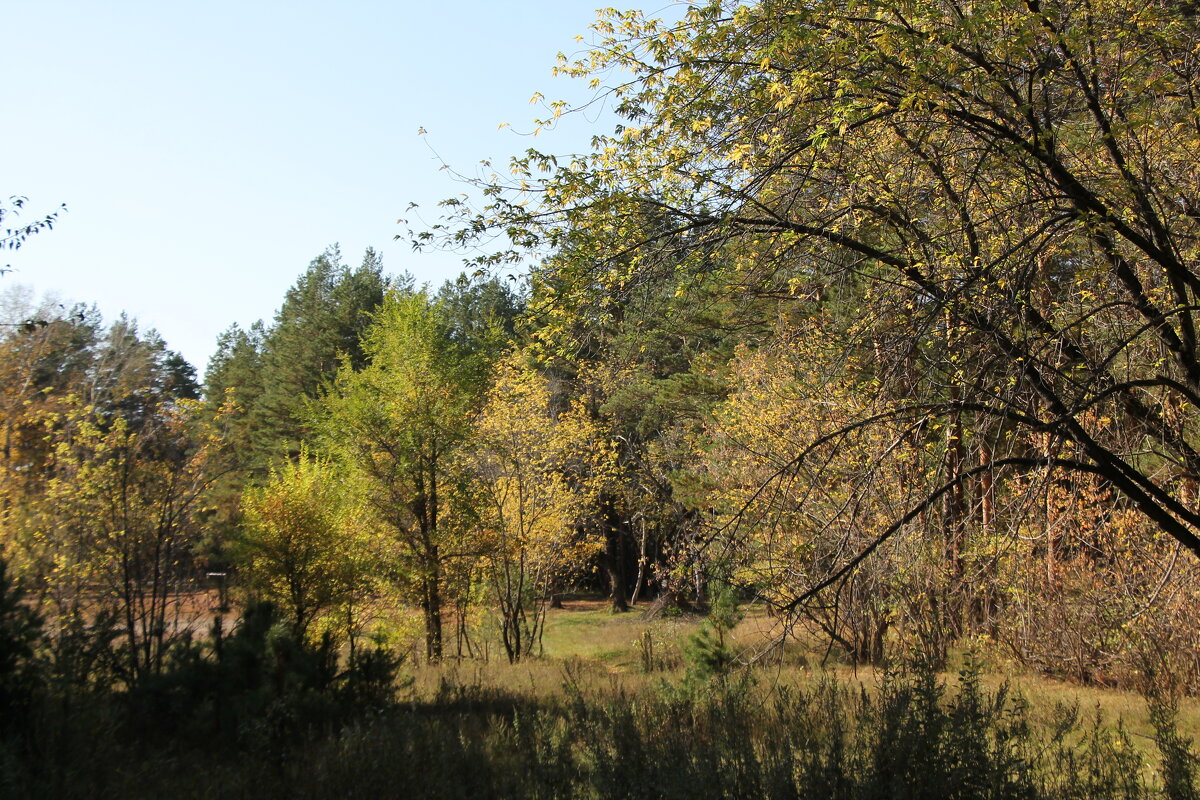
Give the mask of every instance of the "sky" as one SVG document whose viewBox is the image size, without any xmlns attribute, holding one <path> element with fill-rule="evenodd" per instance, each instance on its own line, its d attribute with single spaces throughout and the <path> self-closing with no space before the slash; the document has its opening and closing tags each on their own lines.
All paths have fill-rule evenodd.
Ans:
<svg viewBox="0 0 1200 800">
<path fill-rule="evenodd" d="M 0 198 L 26 196 L 25 223 L 67 204 L 54 229 L 31 238 L 20 250 L 0 256 L 14 270 L 0 278 L 0 292 L 19 284 L 99 307 L 108 322 L 124 311 L 158 332 L 202 373 L 222 329 L 272 318 L 290 284 L 323 249 L 338 242 L 347 264 L 357 264 L 368 245 L 382 253 L 386 272 L 410 271 L 418 281 L 437 285 L 462 271 L 461 254 L 412 252 L 397 218 L 436 220 L 436 201 L 470 190 L 440 166 L 475 175 L 483 158 L 498 164 L 531 146 L 561 154 L 585 150 L 592 134 L 612 128 L 599 111 L 573 115 L 557 130 L 528 138 L 540 109 L 529 102 L 534 92 L 582 104 L 589 96 L 582 82 L 550 75 L 558 52 L 578 53 L 595 17 L 596 0 L 324 2 L 240 0 L 196 3 L 71 0 L 4 0 L 3 83 L 6 108 L 0 128 Z"/>
</svg>

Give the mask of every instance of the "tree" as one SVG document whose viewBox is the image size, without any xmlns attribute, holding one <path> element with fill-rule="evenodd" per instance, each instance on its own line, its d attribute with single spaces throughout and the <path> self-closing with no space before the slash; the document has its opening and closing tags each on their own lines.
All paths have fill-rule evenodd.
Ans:
<svg viewBox="0 0 1200 800">
<path fill-rule="evenodd" d="M 338 372 L 332 391 L 322 399 L 324 415 L 320 422 L 323 443 L 363 482 L 365 498 L 376 518 L 387 527 L 403 555 L 400 570 L 425 616 L 426 657 L 438 661 L 443 653 L 442 610 L 447 571 L 470 554 L 463 540 L 470 520 L 460 517 L 466 508 L 448 501 L 466 488 L 460 455 L 471 429 L 486 369 L 480 369 L 477 358 L 443 335 L 441 310 L 424 291 L 392 290 L 361 340 L 367 363 L 359 370 L 347 361 Z"/>
<path fill-rule="evenodd" d="M 318 398 L 325 383 L 332 380 L 344 357 L 355 367 L 361 367 L 366 359 L 359 341 L 371 320 L 371 315 L 382 303 L 387 284 L 382 275 L 382 262 L 374 251 L 368 249 L 359 268 L 353 272 L 342 264 L 340 252 L 335 245 L 310 262 L 308 269 L 289 290 L 271 328 L 264 339 L 262 354 L 262 394 L 258 399 L 258 435 L 264 448 L 274 447 L 272 454 L 294 454 L 308 431 L 308 404 Z"/>
<path fill-rule="evenodd" d="M 335 245 L 313 260 L 289 290 L 270 327 L 256 321 L 245 331 L 235 324 L 221 334 L 206 373 L 204 396 L 209 416 L 221 416 L 235 468 L 213 483 L 206 505 L 207 556 L 212 566 L 221 569 L 229 558 L 226 545 L 237 537 L 243 490 L 267 482 L 271 467 L 284 458 L 297 458 L 304 441 L 312 437 L 314 407 L 335 376 L 343 358 L 360 368 L 365 360 L 359 341 L 391 280 L 383 276 L 380 256 L 368 248 L 356 270 L 343 265 L 340 251 Z"/>
<path fill-rule="evenodd" d="M 264 384 L 262 357 L 265 334 L 264 325 L 258 320 L 245 331 L 234 323 L 218 337 L 216 352 L 211 357 L 206 371 L 204 393 L 206 414 L 212 419 L 221 418 L 225 437 L 229 444 L 234 468 L 210 484 L 203 513 L 206 540 L 203 546 L 209 567 L 212 571 L 227 571 L 229 556 L 228 547 L 237 537 L 241 522 L 242 497 L 246 488 L 265 481 L 269 465 L 269 449 L 260 447 L 257 426 L 261 416 L 257 402 L 262 396 Z"/>
<path fill-rule="evenodd" d="M 7 250 L 14 251 L 20 249 L 29 237 L 41 232 L 52 229 L 60 214 L 66 210 L 65 203 L 57 209 L 34 221 L 13 228 L 8 227 L 0 228 L 0 250 Z M 7 207 L 0 203 L 0 225 L 5 224 L 5 218 L 19 216 L 28 202 L 28 198 L 21 196 L 9 196 Z M 2 274 L 10 270 L 12 266 L 6 265 L 0 272 Z"/>
<path fill-rule="evenodd" d="M 787 604 L 795 606 L 842 579 L 893 536 L 932 514 L 941 515 L 949 559 L 963 547 L 974 482 L 986 497 L 1008 478 L 1053 470 L 1106 482 L 1132 509 L 1200 556 L 1200 516 L 1189 498 L 1200 471 L 1196 438 L 1200 375 L 1196 336 L 1198 219 L 1191 172 L 1197 147 L 1194 46 L 1200 31 L 1187 4 L 1111 0 L 1083 5 L 1029 0 L 917 3 L 876 0 L 764 0 L 748 5 L 720 1 L 689 7 L 678 25 L 664 25 L 633 12 L 601 18 L 599 47 L 561 69 L 597 81 L 612 69 L 632 73 L 607 89 L 625 123 L 587 155 L 564 165 L 534 152 L 512 164 L 518 185 L 488 187 L 489 206 L 449 233 L 461 245 L 479 232 L 511 231 L 515 248 L 483 259 L 490 265 L 524 257 L 529 249 L 569 247 L 582 256 L 550 264 L 565 293 L 611 303 L 652 266 L 656 241 L 686 236 L 688 252 L 675 262 L 681 275 L 715 275 L 720 284 L 753 294 L 787 293 L 803 308 L 852 304 L 833 336 L 848 357 L 874 360 L 882 407 L 822 430 L 792 454 L 791 469 L 808 464 L 825 447 L 870 426 L 940 429 L 947 454 L 911 505 L 896 512 L 861 549 L 836 560 Z M 648 207 L 680 221 L 667 232 L 643 224 Z"/>
<path fill-rule="evenodd" d="M 253 481 L 264 479 L 273 459 L 297 456 L 301 441 L 310 435 L 311 406 L 335 376 L 344 357 L 357 369 L 366 362 L 360 341 L 390 282 L 382 274 L 382 261 L 376 252 L 368 248 L 359 267 L 352 270 L 342 263 L 341 251 L 334 245 L 313 260 L 289 290 L 270 327 L 255 322 L 246 332 L 234 327 L 222 334 L 206 375 L 205 399 L 214 413 L 231 400 L 235 411 L 231 426 L 243 456 L 243 465 Z"/>
<path fill-rule="evenodd" d="M 0 491 L 10 494 L 2 507 L 7 510 L 22 496 L 35 493 L 44 482 L 51 457 L 52 445 L 46 438 L 45 421 L 69 393 L 83 391 L 89 380 L 95 347 L 100 336 L 100 320 L 96 311 L 79 306 L 68 309 L 52 297 L 35 304 L 19 291 L 10 291 L 4 293 L 7 307 L 0 340 L 0 421 L 2 432 L 3 485 Z"/>
<path fill-rule="evenodd" d="M 120 622 L 122 677 L 131 685 L 161 673 L 169 646 L 188 626 L 182 597 L 194 580 L 193 551 L 195 540 L 194 512 L 211 472 L 206 465 L 220 447 L 216 437 L 197 428 L 198 406 L 189 400 L 163 401 L 140 409 L 146 413 L 134 420 L 109 414 L 69 397 L 63 410 L 49 421 L 54 443 L 53 466 L 43 494 L 26 499 L 31 508 L 22 521 L 21 545 L 36 577 L 46 582 L 52 599 L 62 613 L 83 606 L 91 613 L 112 612 Z"/>
<path fill-rule="evenodd" d="M 136 427 L 152 414 L 151 406 L 176 400 L 198 400 L 199 391 L 194 368 L 177 353 L 169 350 L 155 329 L 141 335 L 136 321 L 122 314 L 98 342 L 92 356 L 84 400 L 105 415 L 120 415 Z"/>
<path fill-rule="evenodd" d="M 904 425 L 867 425 L 814 449 L 804 463 L 795 463 L 795 453 L 808 447 L 824 431 L 843 427 L 850 421 L 872 416 L 888 399 L 877 395 L 871 366 L 848 358 L 839 373 L 810 371 L 813 364 L 828 364 L 841 349 L 824 334 L 818 319 L 792 323 L 756 348 L 740 347 L 731 363 L 729 395 L 706 415 L 704 430 L 692 440 L 695 452 L 679 482 L 688 484 L 690 505 L 704 511 L 712 527 L 709 555 L 723 567 L 728 578 L 774 606 L 783 606 L 820 579 L 843 552 L 859 552 L 896 514 L 919 500 L 929 472 L 937 469 L 945 442 Z M 856 662 L 882 661 L 889 629 L 902 618 L 909 630 L 922 628 L 922 643 L 939 655 L 949 640 L 943 618 L 949 607 L 936 518 L 929 514 L 920 536 L 879 549 L 875 558 L 848 577 L 833 597 L 799 611 L 827 640 Z"/>
<path fill-rule="evenodd" d="M 473 434 L 470 460 L 479 504 L 479 535 L 486 579 L 499 610 L 502 644 L 511 663 L 531 654 L 541 640 L 548 597 L 558 580 L 589 562 L 596 552 L 598 542 L 592 537 L 578 535 L 576 521 L 580 511 L 580 496 L 568 482 L 566 471 L 570 458 L 579 456 L 567 434 L 577 428 L 569 424 L 558 425 L 551 415 L 551 395 L 545 379 L 522 363 L 521 353 L 514 353 L 497 365 L 486 404 Z"/>
<path fill-rule="evenodd" d="M 245 330 L 235 323 L 218 336 L 215 352 L 209 361 L 205 376 L 204 395 L 211 404 L 224 403 L 229 392 L 235 392 L 234 401 L 246 402 L 262 394 L 261 377 L 261 358 L 266 332 L 260 319 Z"/>
<path fill-rule="evenodd" d="M 588 359 L 563 355 L 551 362 L 555 373 L 562 375 L 563 393 L 581 408 L 590 408 L 594 421 L 613 444 L 620 477 L 612 492 L 599 497 L 608 517 L 605 563 L 615 608 L 626 598 L 631 605 L 645 592 L 659 590 L 661 600 L 684 606 L 704 604 L 707 582 L 701 533 L 703 507 L 689 506 L 686 488 L 675 479 L 690 458 L 690 444 L 710 406 L 728 393 L 723 373 L 738 341 L 755 339 L 766 327 L 769 316 L 760 303 L 733 304 L 694 289 L 680 293 L 669 268 L 666 275 L 649 275 L 613 303 L 606 324 L 588 326 Z M 555 335 L 552 328 L 545 337 L 577 338 L 573 331 Z"/>
<path fill-rule="evenodd" d="M 445 282 L 436 295 L 443 336 L 468 353 L 482 355 L 485 367 L 500 355 L 517 336 L 517 325 L 525 310 L 524 300 L 499 279 L 472 280 L 462 273 L 456 280 Z"/>
<path fill-rule="evenodd" d="M 337 619 L 351 618 L 348 634 L 353 638 L 353 608 L 371 593 L 372 544 L 366 534 L 365 521 L 348 489 L 347 480 L 332 463 L 303 451 L 297 461 L 284 461 L 262 488 L 248 488 L 244 500 L 245 531 L 238 547 L 246 586 L 259 597 L 273 602 L 290 620 L 293 632 L 301 641 L 309 637 L 313 625 L 332 612 L 344 611 Z"/>
</svg>

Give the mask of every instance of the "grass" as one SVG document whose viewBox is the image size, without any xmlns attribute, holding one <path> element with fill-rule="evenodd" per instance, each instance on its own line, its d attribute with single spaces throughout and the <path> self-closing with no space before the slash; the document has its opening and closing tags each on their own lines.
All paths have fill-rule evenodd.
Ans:
<svg viewBox="0 0 1200 800">
<path fill-rule="evenodd" d="M 680 654 L 684 642 L 699 629 L 704 619 L 691 613 L 647 619 L 639 609 L 614 615 L 603 600 L 568 601 L 563 609 L 549 609 L 543 642 L 544 657 L 513 667 L 506 665 L 481 670 L 478 674 L 507 686 L 537 686 L 537 694 L 556 693 L 562 684 L 563 662 L 577 659 L 588 664 L 584 671 L 593 678 L 617 676 L 619 684 L 633 688 L 646 684 L 640 645 L 643 635 L 648 632 L 657 658 L 669 666 L 656 672 L 659 679 L 674 680 L 682 676 L 683 665 Z M 1006 683 L 1026 698 L 1036 719 L 1045 720 L 1056 707 L 1077 705 L 1086 714 L 1098 713 L 1111 723 L 1122 719 L 1136 742 L 1153 743 L 1147 700 L 1137 692 L 1089 686 L 1014 670 L 1010 663 L 984 663 L 983 686 L 992 692 Z M 763 657 L 759 663 L 759 683 L 764 692 L 776 687 L 802 685 L 828 677 L 876 688 L 882 675 L 876 668 L 848 665 L 838 660 L 836 651 L 822 668 L 827 649 L 817 640 L 800 637 L 801 641 L 790 640 L 782 652 Z M 751 607 L 730 635 L 735 647 L 751 655 L 762 651 L 779 636 L 779 623 L 759 607 Z M 1177 725 L 1183 735 L 1200 741 L 1200 698 L 1179 699 Z M 967 655 L 961 651 L 953 654 L 949 662 L 957 668 L 941 677 L 952 682 Z M 504 676 L 511 671 L 520 676 L 514 680 Z"/>
<path fill-rule="evenodd" d="M 543 644 L 545 657 L 560 660 L 575 658 L 597 660 L 617 672 L 640 669 L 639 642 L 644 632 L 649 631 L 653 641 L 677 652 L 684 639 L 699 627 L 701 619 L 692 615 L 647 619 L 637 610 L 617 615 L 608 610 L 607 604 L 593 601 L 566 602 L 564 609 L 553 609 L 548 612 Z"/>
<path fill-rule="evenodd" d="M 543 656 L 512 665 L 499 658 L 411 666 L 395 703 L 343 709 L 324 706 L 317 695 L 281 695 L 221 736 L 139 737 L 117 704 L 79 706 L 97 719 L 47 717 L 56 727 L 34 741 L 48 755 L 42 765 L 18 769 L 22 751 L 0 747 L 0 795 L 16 797 L 253 797 L 259 800 L 288 797 L 662 797 L 822 797 L 863 800 L 887 797 L 1040 800 L 1047 798 L 1194 798 L 1193 758 L 1184 750 L 1185 791 L 1168 792 L 1145 700 L 1137 695 L 993 669 L 989 672 L 890 674 L 828 660 L 816 640 L 792 642 L 783 653 L 703 684 L 690 679 L 680 652 L 704 620 L 691 614 L 649 619 L 636 611 L 613 615 L 600 600 L 578 600 L 548 614 Z M 756 654 L 776 635 L 775 621 L 752 608 L 729 635 L 737 647 Z M 1176 729 L 1183 739 L 1200 739 L 1200 705 L 1187 699 L 1180 704 Z M 5 775 L 25 776 L 8 787 Z"/>
<path fill-rule="evenodd" d="M 648 619 L 636 611 L 614 615 L 602 602 L 571 602 L 563 609 L 549 611 L 544 635 L 544 658 L 515 666 L 475 673 L 479 685 L 528 690 L 529 696 L 558 697 L 566 686 L 583 687 L 585 691 L 635 694 L 655 685 L 679 684 L 684 676 L 680 654 L 685 640 L 699 629 L 703 620 L 694 614 Z M 985 692 L 997 693 L 1003 687 L 1024 700 L 1028 721 L 1034 728 L 1050 729 L 1074 709 L 1081 723 L 1067 738 L 1070 745 L 1082 747 L 1092 725 L 1109 732 L 1123 731 L 1141 763 L 1141 779 L 1148 785 L 1156 785 L 1159 754 L 1147 699 L 1136 692 L 1076 684 L 1054 678 L 1014 671 L 1010 663 L 985 663 L 979 683 Z M 800 640 L 761 660 L 755 671 L 755 692 L 763 705 L 790 691 L 809 689 L 829 679 L 844 685 L 858 686 L 877 696 L 885 674 L 879 669 L 842 664 L 814 640 Z M 730 635 L 735 647 L 749 654 L 763 653 L 779 634 L 778 623 L 759 609 L 751 609 Z M 1177 700 L 1176 728 L 1183 740 L 1200 741 L 1200 701 L 1193 697 Z M 644 650 L 647 637 L 652 644 L 656 661 L 669 666 L 646 675 Z M 949 661 L 961 667 L 970 656 L 964 651 L 954 653 Z M 957 675 L 953 672 L 939 674 L 938 679 L 953 688 Z"/>
<path fill-rule="evenodd" d="M 681 681 L 684 669 L 681 653 L 684 642 L 700 628 L 704 618 L 693 614 L 661 615 L 649 619 L 637 608 L 625 613 L 612 613 L 601 598 L 566 600 L 564 608 L 548 610 L 543 642 L 543 657 L 512 665 L 494 658 L 487 663 L 469 661 L 417 667 L 413 672 L 415 693 L 425 692 L 448 680 L 548 697 L 559 694 L 568 680 L 582 681 L 588 688 L 617 687 L 633 691 L 656 683 Z M 1121 719 L 1139 748 L 1153 749 L 1153 733 L 1146 699 L 1135 692 L 1081 685 L 1053 678 L 1014 671 L 1009 663 L 983 662 L 982 685 L 991 692 L 1006 684 L 1026 698 L 1034 722 L 1047 722 L 1059 706 L 1077 706 L 1086 716 L 1099 713 L 1109 726 Z M 820 641 L 801 638 L 758 660 L 756 672 L 758 689 L 766 697 L 781 687 L 799 687 L 830 678 L 876 690 L 882 671 L 870 667 L 852 666 L 838 660 L 836 651 L 830 659 Z M 779 624 L 760 608 L 751 607 L 731 633 L 733 645 L 750 655 L 763 652 L 779 633 Z M 1183 697 L 1178 703 L 1177 725 L 1182 735 L 1200 741 L 1200 699 Z M 649 676 L 644 668 L 643 641 L 648 633 L 657 667 Z M 949 662 L 960 668 L 967 654 L 958 651 Z M 956 670 L 939 676 L 953 684 Z"/>
</svg>

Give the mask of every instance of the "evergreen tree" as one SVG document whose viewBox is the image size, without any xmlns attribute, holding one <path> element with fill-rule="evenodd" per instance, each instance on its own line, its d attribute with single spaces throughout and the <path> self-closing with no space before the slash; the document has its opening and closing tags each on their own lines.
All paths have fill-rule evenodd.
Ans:
<svg viewBox="0 0 1200 800">
<path fill-rule="evenodd" d="M 146 416 L 159 404 L 185 399 L 194 400 L 200 396 L 194 368 L 179 354 L 168 349 L 157 331 L 151 330 L 144 334 L 139 333 L 136 321 L 122 314 L 97 345 L 90 369 L 85 399 L 96 407 L 102 416 L 125 418 L 136 426 L 146 423 Z"/>
<path fill-rule="evenodd" d="M 295 456 L 308 429 L 306 423 L 308 404 L 319 396 L 323 385 L 334 376 L 344 355 L 350 363 L 361 365 L 363 358 L 358 339 L 369 322 L 371 314 L 382 301 L 385 284 L 380 261 L 373 251 L 368 251 L 360 268 L 352 273 L 342 262 L 340 252 L 335 245 L 318 256 L 287 294 L 264 341 L 262 356 L 262 392 L 256 406 L 256 450 L 275 456 Z"/>
<path fill-rule="evenodd" d="M 380 255 L 368 248 L 357 270 L 344 266 L 340 252 L 335 245 L 316 257 L 289 290 L 270 327 L 259 321 L 245 330 L 234 324 L 219 336 L 217 350 L 208 364 L 204 395 L 210 419 L 224 409 L 222 423 L 235 469 L 213 483 L 206 510 L 208 538 L 204 546 L 211 567 L 225 568 L 227 556 L 224 549 L 240 524 L 242 490 L 266 482 L 271 468 L 281 459 L 293 459 L 299 454 L 302 441 L 312 433 L 309 421 L 315 403 L 343 363 L 359 368 L 366 362 L 360 339 L 383 300 L 385 289 L 392 282 L 383 275 Z M 395 283 L 408 286 L 410 280 L 402 277 Z"/>
<path fill-rule="evenodd" d="M 439 316 L 445 337 L 467 352 L 487 354 L 490 360 L 496 358 L 517 335 L 517 325 L 525 310 L 525 300 L 507 285 L 495 277 L 481 281 L 473 281 L 462 273 L 456 280 L 444 283 L 435 298 L 440 310 Z"/>
<path fill-rule="evenodd" d="M 262 321 L 257 321 L 244 331 L 236 322 L 219 335 L 216 350 L 209 362 L 205 378 L 204 395 L 208 403 L 217 409 L 227 401 L 242 406 L 258 397 L 262 394 L 261 371 L 265 331 Z"/>
<path fill-rule="evenodd" d="M 389 280 L 383 276 L 381 258 L 372 250 L 367 250 L 359 267 L 353 271 L 343 264 L 340 251 L 334 246 L 317 256 L 288 292 L 270 328 L 257 323 L 246 332 L 235 326 L 223 333 L 208 370 L 206 399 L 213 411 L 230 399 L 226 394 L 232 389 L 237 421 L 231 431 L 251 473 L 262 478 L 272 458 L 294 457 L 309 430 L 307 423 L 310 405 L 336 373 L 343 358 L 357 368 L 365 362 L 359 340 L 381 302 Z"/>
</svg>

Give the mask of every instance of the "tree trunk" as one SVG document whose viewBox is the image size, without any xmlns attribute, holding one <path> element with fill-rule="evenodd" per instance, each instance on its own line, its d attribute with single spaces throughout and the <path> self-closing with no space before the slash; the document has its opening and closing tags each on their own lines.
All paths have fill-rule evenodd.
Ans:
<svg viewBox="0 0 1200 800">
<path fill-rule="evenodd" d="M 990 471 L 984 471 L 980 477 L 981 507 L 981 534 L 986 540 L 992 535 L 995 515 L 994 476 Z M 985 436 L 981 441 L 980 448 L 980 460 L 981 466 L 989 466 L 992 461 L 992 452 L 990 443 Z"/>
<path fill-rule="evenodd" d="M 424 579 L 423 596 L 423 609 L 425 618 L 426 638 L 426 655 L 429 662 L 440 661 L 443 656 L 441 599 L 440 588 L 440 566 L 436 560 L 436 548 L 434 548 L 434 560 Z"/>
<path fill-rule="evenodd" d="M 644 583 L 645 577 L 645 572 L 648 560 L 647 547 L 647 534 L 644 516 L 641 521 L 641 537 L 640 552 L 638 566 L 638 571 L 632 595 L 629 601 L 630 606 L 635 606 Z"/>
<path fill-rule="evenodd" d="M 622 554 L 622 536 L 623 530 L 611 498 L 604 498 L 603 503 L 602 525 L 605 539 L 604 566 L 609 584 L 611 608 L 615 612 L 624 612 L 628 610 L 627 591 Z"/>
<path fill-rule="evenodd" d="M 944 606 L 952 637 L 963 634 L 963 609 L 966 591 L 963 578 L 962 550 L 965 543 L 968 506 L 966 488 L 962 479 L 966 455 L 963 426 L 960 411 L 954 410 L 947 432 L 947 477 L 954 482 L 953 488 L 947 493 L 944 507 L 945 567 L 948 579 Z M 961 391 L 955 383 L 949 390 L 952 403 L 958 403 L 961 398 Z"/>
</svg>

